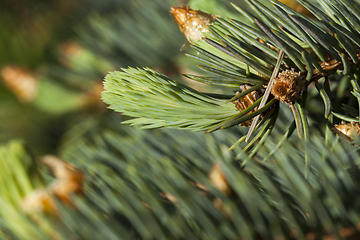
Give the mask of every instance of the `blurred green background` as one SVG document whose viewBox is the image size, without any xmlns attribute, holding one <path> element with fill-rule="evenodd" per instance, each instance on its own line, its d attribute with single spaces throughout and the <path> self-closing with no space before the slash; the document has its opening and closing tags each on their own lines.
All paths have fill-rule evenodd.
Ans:
<svg viewBox="0 0 360 240">
<path fill-rule="evenodd" d="M 186 1 L 104 0 L 106 1 L 88 0 L 73 1 L 69 0 L 56 1 L 52 0 L 5 0 L 0 2 L 0 143 L 4 143 L 12 139 L 23 139 L 37 155 L 56 152 L 63 139 L 64 134 L 74 126 L 89 118 L 106 119 L 108 112 L 105 105 L 101 101 L 102 80 L 107 72 L 129 66 L 150 66 L 170 75 L 178 75 L 178 56 L 183 55 L 179 50 L 185 41 L 168 10 L 173 5 L 186 4 Z"/>
<path fill-rule="evenodd" d="M 190 1 L 170 0 L 106 0 L 102 1 L 92 0 L 81 0 L 77 1 L 65 0 L 58 1 L 52 0 L 2 0 L 0 6 L 0 144 L 13 139 L 23 139 L 37 156 L 47 153 L 56 154 L 61 144 L 68 140 L 67 133 L 75 126 L 87 126 L 84 122 L 94 118 L 99 124 L 111 114 L 101 100 L 102 80 L 107 72 L 130 66 L 137 67 L 148 66 L 164 73 L 171 78 L 182 81 L 181 74 L 197 71 L 195 66 L 184 55 L 179 49 L 186 42 L 168 9 L 172 6 L 189 5 L 196 9 L 226 17 L 237 14 L 227 0 L 194 0 Z M 207 86 L 186 82 L 193 87 L 206 90 Z M 239 5 L 243 4 L 240 0 L 232 2 Z M 83 128 L 82 132 L 92 130 Z M 185 51 L 189 50 L 188 45 Z"/>
</svg>

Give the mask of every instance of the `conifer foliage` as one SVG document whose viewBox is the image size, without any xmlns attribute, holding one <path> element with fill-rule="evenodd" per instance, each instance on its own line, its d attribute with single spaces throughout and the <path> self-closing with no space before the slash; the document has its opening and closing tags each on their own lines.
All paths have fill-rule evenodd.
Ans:
<svg viewBox="0 0 360 240">
<path fill-rule="evenodd" d="M 86 119 L 66 133 L 58 157 L 48 156 L 36 159 L 23 141 L 14 140 L 0 147 L 0 187 L 0 239 L 255 239 L 360 239 L 360 211 L 359 206 L 360 188 L 359 124 L 360 94 L 359 80 L 360 22 L 360 1 L 341 0 L 297 1 L 308 11 L 304 15 L 275 0 L 264 3 L 257 0 L 245 0 L 242 6 L 231 4 L 236 13 L 229 18 L 216 12 L 204 12 L 190 7 L 172 7 L 171 11 L 184 36 L 186 55 L 191 63 L 197 64 L 198 69 L 183 75 L 188 80 L 207 84 L 206 91 L 198 90 L 148 67 L 140 68 L 129 67 L 107 73 L 101 98 L 111 110 Z"/>
</svg>

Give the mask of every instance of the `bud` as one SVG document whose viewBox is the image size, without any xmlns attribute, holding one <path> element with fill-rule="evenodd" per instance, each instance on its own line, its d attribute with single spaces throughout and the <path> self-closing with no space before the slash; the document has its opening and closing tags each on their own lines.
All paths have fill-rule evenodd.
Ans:
<svg viewBox="0 0 360 240">
<path fill-rule="evenodd" d="M 33 73 L 32 73 L 27 69 L 23 67 L 17 66 L 13 66 L 7 65 L 0 69 L 0 75 L 3 80 L 5 86 L 15 94 L 18 99 L 24 102 L 29 102 L 33 100 L 36 96 L 38 89 L 38 82 Z"/>
<path fill-rule="evenodd" d="M 258 91 L 254 91 L 232 102 L 235 106 L 240 112 L 246 109 L 259 99 L 261 95 L 261 91 L 259 89 Z M 252 121 L 251 119 L 247 121 L 242 123 L 241 122 L 241 126 L 248 127 L 251 125 Z M 242 91 L 242 92 L 247 90 L 247 89 L 251 88 L 251 86 L 244 84 L 245 85 L 241 85 L 240 88 Z M 254 108 L 248 113 L 249 114 L 257 110 L 257 107 Z M 235 95 L 239 95 L 240 94 L 239 90 Z"/>
<path fill-rule="evenodd" d="M 177 22 L 180 29 L 186 39 L 190 42 L 190 38 L 191 39 L 196 41 L 204 38 L 203 33 L 208 32 L 208 25 L 210 25 L 210 21 L 215 19 L 217 16 L 205 13 L 201 11 L 193 10 L 188 6 L 186 7 L 181 6 L 179 7 L 172 7 L 170 12 L 174 15 L 176 24 Z"/>
<path fill-rule="evenodd" d="M 54 194 L 64 202 L 71 203 L 71 194 L 76 193 L 81 193 L 83 189 L 83 183 L 85 179 L 85 175 L 81 171 L 77 169 L 72 165 L 68 163 L 63 161 L 55 156 L 47 155 L 41 159 L 41 163 L 42 163 L 51 169 L 52 172 L 56 179 L 51 186 L 50 189 Z"/>
<path fill-rule="evenodd" d="M 57 207 L 54 199 L 50 192 L 46 190 L 37 190 L 28 195 L 22 202 L 22 208 L 25 213 L 30 213 L 37 212 L 54 214 L 57 213 Z"/>
<path fill-rule="evenodd" d="M 291 104 L 301 97 L 302 94 L 305 89 L 305 80 L 303 76 L 300 72 L 296 72 L 293 70 L 286 70 L 282 72 L 278 74 L 278 75 L 274 80 L 273 86 L 271 90 L 271 92 L 275 99 L 279 99 L 278 100 L 287 104 Z"/>
<path fill-rule="evenodd" d="M 84 49 L 79 43 L 70 41 L 69 42 L 65 42 L 59 45 L 58 49 L 59 55 L 59 59 L 61 64 L 66 67 L 71 67 L 72 64 L 77 63 L 75 62 L 80 60 L 79 59 L 83 61 L 84 60 L 80 58 L 84 58 Z"/>
<path fill-rule="evenodd" d="M 359 136 L 360 134 L 360 127 L 359 123 L 355 122 L 347 123 L 346 125 L 343 121 L 341 124 L 336 125 L 335 124 L 333 129 L 335 133 L 336 133 L 342 138 L 347 141 L 351 142 L 354 138 L 355 136 Z"/>
<path fill-rule="evenodd" d="M 219 163 L 214 163 L 208 175 L 211 181 L 212 185 L 225 195 L 229 195 L 232 191 L 232 190 L 226 178 L 221 169 L 221 167 Z"/>
<path fill-rule="evenodd" d="M 51 155 L 47 155 L 42 158 L 40 162 L 50 168 L 52 172 L 56 179 L 49 188 L 41 190 L 37 190 L 28 195 L 23 201 L 22 205 L 24 212 L 29 213 L 34 212 L 57 213 L 57 208 L 55 203 L 54 196 L 58 197 L 61 201 L 72 206 L 71 197 L 72 193 L 82 193 L 83 189 L 83 183 L 85 179 L 85 175 L 81 171 L 77 169 L 72 165 L 56 157 Z"/>
</svg>

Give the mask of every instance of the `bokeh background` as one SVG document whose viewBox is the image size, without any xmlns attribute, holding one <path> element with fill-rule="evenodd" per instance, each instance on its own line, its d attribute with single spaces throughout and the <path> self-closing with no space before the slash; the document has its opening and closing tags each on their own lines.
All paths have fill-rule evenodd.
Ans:
<svg viewBox="0 0 360 240">
<path fill-rule="evenodd" d="M 329 157 L 329 162 L 320 161 L 309 178 L 312 185 L 303 179 L 303 155 L 301 141 L 286 141 L 282 147 L 284 151 L 277 153 L 281 161 L 259 166 L 253 160 L 247 163 L 251 172 L 242 169 L 234 157 L 238 152 L 228 150 L 248 129 L 235 127 L 210 134 L 165 129 L 143 130 L 119 123 L 127 118 L 108 109 L 101 100 L 102 82 L 107 72 L 129 67 L 149 67 L 161 72 L 200 91 L 218 93 L 224 90 L 187 80 L 181 74 L 203 74 L 184 53 L 192 51 L 188 44 L 180 51 L 186 41 L 169 11 L 171 6 L 188 5 L 209 13 L 239 19 L 239 15 L 227 0 L 0 0 L 0 239 L 120 239 L 196 239 L 254 239 L 266 239 L 270 238 L 253 238 L 254 233 L 270 231 L 274 239 L 296 239 L 293 223 L 303 219 L 303 213 L 326 206 L 327 212 L 335 217 L 333 222 L 339 224 L 338 215 L 343 217 L 354 209 L 358 212 L 358 185 L 354 185 L 346 170 L 350 169 L 359 176 L 360 171 L 351 164 L 339 168 L 339 160 L 359 156 L 339 144 L 321 156 L 316 149 L 325 149 L 322 138 L 313 137 L 314 149 L 308 154 L 314 158 Z M 24 204 L 24 199 L 50 189 L 58 177 L 46 171 L 36 160 L 47 154 L 52 154 L 80 169 L 87 178 L 82 189 L 85 194 L 73 197 L 76 208 L 57 198 L 58 218 L 40 218 L 38 214 L 29 216 L 25 213 L 38 208 Z M 324 104 L 314 87 L 309 93 L 312 102 L 308 114 L 311 124 L 320 132 Z M 272 135 L 281 138 L 294 118 L 289 108 L 283 108 Z M 332 89 L 336 88 L 337 99 L 348 98 L 351 94 L 345 95 L 348 82 L 345 76 L 343 81 L 333 82 Z M 309 227 L 308 222 L 302 222 L 306 233 L 327 229 L 328 220 L 319 209 L 320 220 L 324 220 L 325 225 L 317 224 Z M 223 183 L 228 178 L 234 192 L 222 194 L 216 183 Z M 281 0 L 298 11 L 304 10 L 292 0 Z M 267 140 L 265 151 L 275 149 L 276 141 Z M 269 196 L 263 193 L 259 183 L 271 190 Z M 299 202 L 292 211 L 282 206 Z M 231 0 L 235 4 L 245 8 L 243 0 Z M 284 234 L 290 232 L 291 238 L 280 238 Z M 213 169 L 217 170 L 215 178 L 210 175 Z M 326 177 L 318 181 L 318 172 Z M 259 179 L 252 178 L 252 173 L 258 173 Z M 304 206 L 305 212 L 298 211 L 298 206 Z M 273 207 L 275 215 L 267 215 Z M 223 167 L 226 177 L 220 171 L 219 166 Z M 354 213 L 356 224 L 360 217 Z M 295 221 L 288 221 L 293 213 Z M 349 211 L 342 210 L 343 203 Z M 37 199 L 44 206 L 46 201 Z M 330 164 L 336 170 L 330 171 Z M 294 164 L 288 164 L 287 158 Z"/>
<path fill-rule="evenodd" d="M 102 80 L 108 71 L 119 70 L 123 67 L 139 67 L 148 66 L 164 73 L 174 79 L 182 81 L 181 73 L 187 73 L 197 71 L 195 66 L 184 55 L 179 49 L 186 42 L 169 12 L 170 6 L 188 5 L 201 10 L 224 16 L 236 14 L 230 3 L 224 0 L 197 0 L 193 1 L 167 0 L 106 0 L 102 1 L 92 0 L 73 1 L 69 0 L 1 0 L 0 6 L 0 143 L 4 143 L 12 139 L 23 139 L 37 156 L 48 153 L 56 154 L 60 146 L 70 138 L 93 129 L 86 122 L 96 121 L 100 126 L 110 114 L 101 100 Z M 66 134 L 77 125 L 78 133 Z M 190 82 L 189 84 L 196 88 L 207 88 Z M 189 50 L 188 45 L 184 50 Z"/>
</svg>

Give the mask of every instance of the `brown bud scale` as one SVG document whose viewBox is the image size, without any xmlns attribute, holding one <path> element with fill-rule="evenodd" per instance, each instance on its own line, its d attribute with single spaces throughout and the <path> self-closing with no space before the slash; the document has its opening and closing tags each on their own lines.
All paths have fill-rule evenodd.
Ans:
<svg viewBox="0 0 360 240">
<path fill-rule="evenodd" d="M 257 90 L 259 91 L 254 91 L 232 102 L 233 104 L 234 102 L 235 106 L 240 112 L 243 111 L 249 107 L 261 97 L 261 91 Z M 242 123 L 241 122 L 241 126 L 248 127 L 250 127 L 252 120 L 251 119 L 247 121 Z M 248 89 L 252 87 L 250 86 L 245 84 L 240 86 L 242 92 L 247 90 Z M 253 108 L 248 114 L 249 114 L 256 111 L 257 109 L 257 107 Z M 239 90 L 235 95 L 239 95 L 240 94 Z"/>
<path fill-rule="evenodd" d="M 354 138 L 355 136 L 359 136 L 360 134 L 360 127 L 359 123 L 355 122 L 347 123 L 346 125 L 343 121 L 341 124 L 334 125 L 334 129 L 333 127 L 334 132 L 338 134 L 343 139 L 351 142 Z"/>
<path fill-rule="evenodd" d="M 232 191 L 231 187 L 226 178 L 223 172 L 219 163 L 214 163 L 212 166 L 208 175 L 211 181 L 212 185 L 218 189 L 221 192 L 226 195 L 229 195 Z"/>
<path fill-rule="evenodd" d="M 54 199 L 52 195 L 49 191 L 48 191 L 44 189 L 40 190 L 37 190 L 28 195 L 22 202 L 22 209 L 23 209 L 25 213 L 41 212 L 45 213 L 56 214 L 58 210 Z"/>
<path fill-rule="evenodd" d="M 177 22 L 180 29 L 183 34 L 188 41 L 191 39 L 196 41 L 204 38 L 203 33 L 208 32 L 208 25 L 210 25 L 210 21 L 216 18 L 217 16 L 205 13 L 199 10 L 193 10 L 188 6 L 184 7 L 183 5 L 179 7 L 172 7 L 170 12 L 174 15 L 176 24 Z"/>
<path fill-rule="evenodd" d="M 53 197 L 59 198 L 62 202 L 70 205 L 75 207 L 72 201 L 72 194 L 83 194 L 83 187 L 85 179 L 85 174 L 78 169 L 77 169 L 72 165 L 54 156 L 50 155 L 46 155 L 39 161 L 46 166 L 49 167 L 55 177 L 55 181 L 51 185 L 49 188 L 41 190 L 37 190 L 28 195 L 23 201 L 23 208 L 26 213 L 35 212 L 56 213 L 57 211 L 55 201 Z"/>
<path fill-rule="evenodd" d="M 36 78 L 35 74 L 31 72 L 31 71 L 24 67 L 7 65 L 0 69 L 0 76 L 2 79 L 5 86 L 15 94 L 18 99 L 24 102 L 31 102 L 36 97 L 38 90 L 38 81 Z"/>
<path fill-rule="evenodd" d="M 50 155 L 46 155 L 41 159 L 41 163 L 45 165 L 50 168 L 56 178 L 56 179 L 53 183 L 50 188 L 51 191 L 64 202 L 71 203 L 71 193 L 82 193 L 83 189 L 83 183 L 85 179 L 85 175 L 81 171 L 77 169 L 72 165 L 54 156 Z"/>
<path fill-rule="evenodd" d="M 287 104 L 291 104 L 293 103 L 298 99 L 300 99 L 302 94 L 305 89 L 305 81 L 304 76 L 300 72 L 296 72 L 292 70 L 286 70 L 278 74 L 278 76 L 274 79 L 274 83 L 271 92 L 275 99 L 279 99 L 278 100 Z"/>
</svg>

